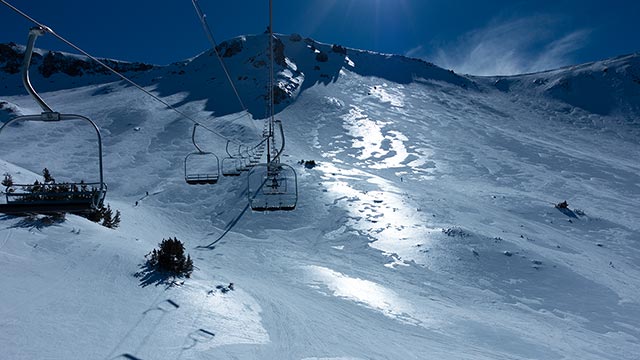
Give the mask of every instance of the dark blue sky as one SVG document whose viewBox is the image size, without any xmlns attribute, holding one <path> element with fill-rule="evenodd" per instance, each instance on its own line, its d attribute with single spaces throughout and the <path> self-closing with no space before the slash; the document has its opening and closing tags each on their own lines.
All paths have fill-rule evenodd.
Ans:
<svg viewBox="0 0 640 360">
<path fill-rule="evenodd" d="M 544 0 L 527 1 L 477 0 L 274 0 L 274 31 L 281 33 L 298 33 L 326 43 L 335 43 L 355 48 L 420 57 L 444 67 L 464 73 L 483 74 L 510 74 L 542 70 L 640 51 L 640 38 L 637 24 L 640 16 L 640 1 Z M 165 64 L 194 56 L 210 47 L 189 0 L 112 0 L 106 1 L 52 0 L 7 0 L 95 56 L 125 60 Z M 239 35 L 263 32 L 268 22 L 268 0 L 198 0 L 218 42 Z M 25 43 L 30 23 L 0 4 L 0 42 Z M 67 51 L 71 51 L 49 35 L 39 40 L 38 47 Z"/>
</svg>

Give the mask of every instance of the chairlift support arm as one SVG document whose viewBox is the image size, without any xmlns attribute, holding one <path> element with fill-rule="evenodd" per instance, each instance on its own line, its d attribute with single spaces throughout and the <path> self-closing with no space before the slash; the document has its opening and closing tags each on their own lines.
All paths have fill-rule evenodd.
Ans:
<svg viewBox="0 0 640 360">
<path fill-rule="evenodd" d="M 195 123 L 193 127 L 192 136 L 192 140 L 193 144 L 200 154 L 201 153 L 205 153 L 205 151 L 204 151 L 200 148 L 196 142 L 195 138 L 196 130 L 199 125 L 198 123 Z"/>
<path fill-rule="evenodd" d="M 274 124 L 278 126 L 281 137 L 281 144 L 280 148 L 276 154 L 271 161 L 276 163 L 280 161 L 280 157 L 281 155 L 284 151 L 285 145 L 285 136 L 281 120 L 275 120 Z"/>
<path fill-rule="evenodd" d="M 45 35 L 46 29 L 42 27 L 38 26 L 30 29 L 28 41 L 22 66 L 22 78 L 23 84 L 28 93 L 29 93 L 43 110 L 46 113 L 52 113 L 54 112 L 51 108 L 36 92 L 31 84 L 29 76 L 29 69 L 36 40 L 40 36 Z"/>
</svg>

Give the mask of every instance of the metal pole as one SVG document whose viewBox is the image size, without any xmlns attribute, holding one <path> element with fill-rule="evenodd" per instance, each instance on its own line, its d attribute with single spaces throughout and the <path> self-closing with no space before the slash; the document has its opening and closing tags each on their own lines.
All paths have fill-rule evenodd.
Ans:
<svg viewBox="0 0 640 360">
<path fill-rule="evenodd" d="M 192 134 L 192 141 L 194 145 L 200 154 L 205 153 L 205 151 L 204 151 L 200 148 L 196 142 L 195 138 L 196 130 L 199 125 L 200 124 L 196 124 L 198 123 L 194 124 Z"/>
<path fill-rule="evenodd" d="M 45 31 L 42 27 L 35 27 L 30 29 L 29 36 L 22 67 L 22 78 L 23 84 L 28 93 L 30 94 L 43 110 L 50 113 L 54 111 L 46 103 L 37 93 L 31 84 L 29 77 L 29 69 L 32 57 L 33 50 L 38 36 L 44 35 Z"/>
<path fill-rule="evenodd" d="M 269 93 L 269 109 L 270 115 L 269 121 L 268 138 L 272 139 L 274 135 L 273 133 L 274 111 L 274 96 L 273 92 L 274 88 L 274 64 L 273 37 L 272 14 L 272 0 L 269 0 L 269 40 L 270 68 Z M 267 140 L 267 165 L 271 162 L 271 148 L 270 140 Z"/>
</svg>

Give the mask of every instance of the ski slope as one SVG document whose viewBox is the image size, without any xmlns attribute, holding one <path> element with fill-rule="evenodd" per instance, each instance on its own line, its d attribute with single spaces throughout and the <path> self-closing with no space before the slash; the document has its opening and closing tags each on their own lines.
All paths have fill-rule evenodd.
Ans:
<svg viewBox="0 0 640 360">
<path fill-rule="evenodd" d="M 205 187 L 184 184 L 184 157 L 194 149 L 190 138 L 193 124 L 133 88 L 101 74 L 33 76 L 33 83 L 51 82 L 43 97 L 57 111 L 91 116 L 100 126 L 104 139 L 105 181 L 109 184 L 108 203 L 123 213 L 121 226 L 113 231 L 71 214 L 61 223 L 39 218 L 0 216 L 0 303 L 0 357 L 10 359 L 462 359 L 635 359 L 640 351 L 640 222 L 640 180 L 638 122 L 640 92 L 638 54 L 544 73 L 502 78 L 462 76 L 417 60 L 350 49 L 344 54 L 309 39 L 280 35 L 282 51 L 277 69 L 283 96 L 277 107 L 288 138 L 284 162 L 297 169 L 300 197 L 296 211 L 263 214 L 247 210 L 246 174 Z M 256 34 L 221 43 L 221 49 L 236 48 L 225 59 L 252 116 L 240 116 L 238 105 L 211 51 L 175 64 L 135 73 L 135 80 L 205 125 L 239 141 L 255 142 L 261 132 L 267 76 L 263 63 L 268 37 Z M 80 125 L 35 123 L 13 126 L 0 134 L 0 171 L 31 182 L 46 165 L 59 180 L 96 176 L 96 136 Z M 176 237 L 184 242 L 196 268 L 191 279 L 174 284 L 143 271 L 144 258 L 163 238 Z M 32 100 L 18 91 L 18 75 L 1 73 L 7 88 L 0 91 L 0 119 L 39 112 Z M 197 143 L 223 157 L 225 142 L 208 132 L 197 132 Z M 318 166 L 307 170 L 299 160 L 315 160 Z M 570 209 L 563 212 L 553 206 L 567 199 Z"/>
</svg>

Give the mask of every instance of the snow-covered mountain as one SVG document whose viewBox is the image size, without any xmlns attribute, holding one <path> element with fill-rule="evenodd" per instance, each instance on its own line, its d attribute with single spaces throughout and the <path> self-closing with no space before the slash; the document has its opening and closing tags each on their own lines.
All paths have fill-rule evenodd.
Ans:
<svg viewBox="0 0 640 360">
<path fill-rule="evenodd" d="M 0 217 L 0 302 L 0 348 L 7 359 L 213 359 L 635 359 L 640 350 L 640 167 L 639 163 L 640 67 L 638 54 L 542 73 L 500 78 L 463 76 L 422 61 L 323 44 L 295 35 L 279 35 L 277 44 L 278 116 L 284 123 L 287 139 L 285 161 L 298 171 L 299 203 L 293 212 L 258 213 L 246 210 L 246 174 L 205 187 L 184 184 L 184 157 L 194 149 L 191 140 L 192 123 L 130 86 L 87 65 L 75 65 L 81 72 L 44 74 L 33 67 L 32 82 L 55 111 L 88 115 L 99 124 L 104 138 L 107 202 L 122 212 L 122 226 L 113 231 L 71 214 L 61 223 L 41 218 Z M 236 115 L 241 109 L 212 50 L 166 67 L 119 63 L 131 78 L 203 124 L 237 140 L 250 143 L 260 138 L 267 90 L 267 35 L 255 35 L 228 40 L 218 48 L 252 117 Z M 18 180 L 32 181 L 45 165 L 60 179 L 96 175 L 96 136 L 82 126 L 52 123 L 12 126 L 0 135 L 0 171 L 13 173 Z M 179 287 L 137 276 L 145 257 L 162 239 L 175 236 L 184 241 L 198 269 Z M 40 111 L 22 90 L 19 75 L 7 70 L 6 47 L 0 47 L 0 120 Z M 203 148 L 224 157 L 225 142 L 205 130 L 196 136 Z M 69 69 L 68 62 L 86 61 L 76 56 L 57 55 L 57 69 Z M 299 160 L 315 160 L 317 167 L 307 170 Z M 566 199 L 568 210 L 553 206 Z"/>
</svg>

